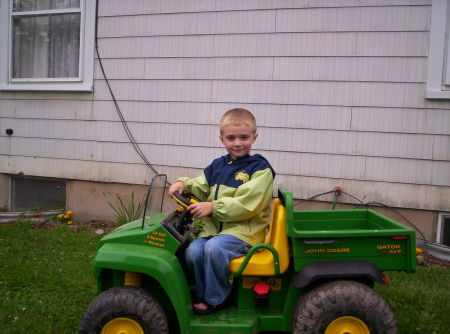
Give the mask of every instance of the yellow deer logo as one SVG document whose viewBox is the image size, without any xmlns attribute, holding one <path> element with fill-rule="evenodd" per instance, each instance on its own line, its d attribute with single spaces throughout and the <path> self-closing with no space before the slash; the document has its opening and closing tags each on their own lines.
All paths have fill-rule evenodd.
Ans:
<svg viewBox="0 0 450 334">
<path fill-rule="evenodd" d="M 235 174 L 235 180 L 240 180 L 244 183 L 248 182 L 250 179 L 249 173 L 248 175 L 245 171 L 240 171 Z"/>
</svg>

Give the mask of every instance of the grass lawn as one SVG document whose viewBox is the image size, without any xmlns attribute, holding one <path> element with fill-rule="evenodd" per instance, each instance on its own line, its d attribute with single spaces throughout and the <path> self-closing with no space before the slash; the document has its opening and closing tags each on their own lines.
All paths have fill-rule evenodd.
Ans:
<svg viewBox="0 0 450 334">
<path fill-rule="evenodd" d="M 26 225 L 19 226 L 0 226 L 0 288 L 0 333 L 6 334 L 33 333 L 76 333 L 79 322 L 83 313 L 94 296 L 95 284 L 90 263 L 99 237 L 95 234 L 81 233 L 75 233 L 65 228 L 50 231 L 33 229 Z"/>
<path fill-rule="evenodd" d="M 63 227 L 50 231 L 35 229 L 26 224 L 18 226 L 0 226 L 0 304 L 0 334 L 55 333 L 76 333 L 79 322 L 86 308 L 94 297 L 95 285 L 90 265 L 95 246 L 100 237 L 89 233 L 75 233 Z M 412 275 L 401 273 L 389 273 L 390 283 L 387 287 L 378 286 L 376 290 L 382 294 L 392 307 L 396 317 L 400 334 L 450 334 L 449 324 L 450 304 L 450 269 L 433 266 L 419 268 L 417 273 Z"/>
<path fill-rule="evenodd" d="M 407 274 L 402 272 L 388 273 L 390 280 L 390 284 L 386 286 L 378 286 L 376 289 L 389 303 L 394 312 L 400 334 L 450 334 L 450 268 L 446 268 L 434 266 L 424 267 L 419 266 L 416 274 Z"/>
</svg>

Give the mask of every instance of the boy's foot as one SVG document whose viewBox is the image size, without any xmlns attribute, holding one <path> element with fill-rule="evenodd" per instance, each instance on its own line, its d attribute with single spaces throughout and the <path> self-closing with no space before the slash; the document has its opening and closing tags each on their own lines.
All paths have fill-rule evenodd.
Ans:
<svg viewBox="0 0 450 334">
<path fill-rule="evenodd" d="M 201 302 L 199 303 L 195 303 L 193 306 L 193 310 L 195 314 L 200 315 L 206 315 L 214 313 L 220 310 L 224 307 L 224 304 L 214 305 L 210 305 L 206 303 Z"/>
<path fill-rule="evenodd" d="M 196 302 L 193 306 L 195 311 L 196 310 L 204 310 L 208 309 L 208 304 L 201 302 L 197 303 Z"/>
</svg>

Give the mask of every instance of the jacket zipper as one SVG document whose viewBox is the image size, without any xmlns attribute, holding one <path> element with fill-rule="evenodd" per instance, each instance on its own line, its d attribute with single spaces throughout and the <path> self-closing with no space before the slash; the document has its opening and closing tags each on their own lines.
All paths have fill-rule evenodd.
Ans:
<svg viewBox="0 0 450 334">
<path fill-rule="evenodd" d="M 220 185 L 218 184 L 217 184 L 214 197 L 214 200 L 217 200 L 218 198 L 218 194 Z M 223 222 L 220 222 L 218 234 L 219 233 L 222 231 L 223 227 Z"/>
</svg>

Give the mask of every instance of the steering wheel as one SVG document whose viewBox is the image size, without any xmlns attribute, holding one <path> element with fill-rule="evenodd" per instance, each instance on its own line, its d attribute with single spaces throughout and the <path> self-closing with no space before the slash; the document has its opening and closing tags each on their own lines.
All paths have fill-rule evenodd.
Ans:
<svg viewBox="0 0 450 334">
<path fill-rule="evenodd" d="M 177 192 L 175 192 L 172 197 L 177 203 L 182 206 L 178 209 L 179 213 L 178 219 L 174 222 L 173 226 L 180 234 L 184 234 L 187 230 L 191 230 L 192 220 L 192 214 L 185 209 L 190 205 L 199 202 L 194 197 L 189 194 L 185 197 Z"/>
<path fill-rule="evenodd" d="M 190 198 L 187 198 L 177 192 L 175 192 L 172 197 L 173 199 L 183 207 L 186 208 L 192 204 L 196 203 L 200 202 L 191 196 L 188 197 Z"/>
</svg>

